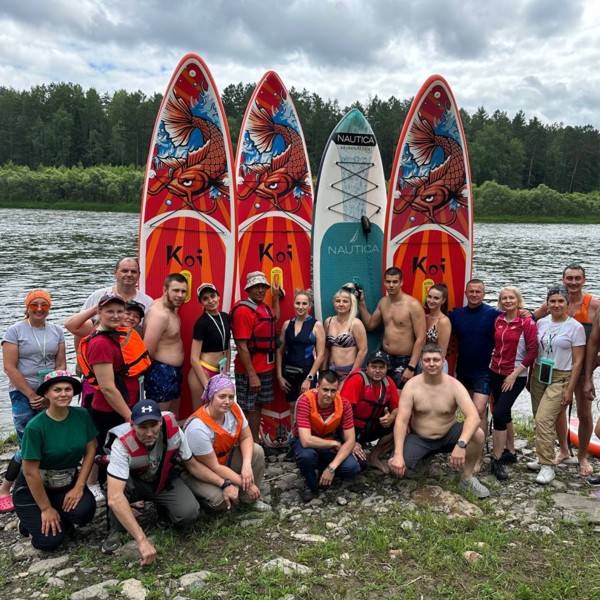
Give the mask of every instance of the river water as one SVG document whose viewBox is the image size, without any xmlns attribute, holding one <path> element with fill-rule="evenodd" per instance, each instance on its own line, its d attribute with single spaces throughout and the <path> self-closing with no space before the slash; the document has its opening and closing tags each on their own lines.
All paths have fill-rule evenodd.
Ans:
<svg viewBox="0 0 600 600">
<path fill-rule="evenodd" d="M 46 288 L 54 298 L 49 320 L 59 323 L 78 310 L 87 296 L 95 289 L 112 284 L 114 266 L 119 257 L 137 254 L 138 215 L 130 214 L 66 211 L 0 209 L 0 270 L 2 274 L 0 289 L 0 333 L 23 316 L 25 292 L 36 287 Z M 600 233 L 600 225 L 541 225 L 475 224 L 474 275 L 487 283 L 486 301 L 495 303 L 499 289 L 505 285 L 514 284 L 522 290 L 527 307 L 537 307 L 543 300 L 546 286 L 560 279 L 563 266 L 576 261 L 586 267 L 587 289 L 600 295 L 600 266 L 597 262 Z M 10 432 L 12 428 L 6 376 L 0 370 L 0 436 Z M 524 391 L 514 408 L 523 417 L 531 414 L 529 396 Z M 71 336 L 67 333 L 67 360 L 69 369 L 75 367 L 75 354 Z"/>
</svg>

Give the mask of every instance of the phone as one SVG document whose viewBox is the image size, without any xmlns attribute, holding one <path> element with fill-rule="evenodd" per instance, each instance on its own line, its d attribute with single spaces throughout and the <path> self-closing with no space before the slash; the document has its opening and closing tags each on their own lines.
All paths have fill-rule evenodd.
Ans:
<svg viewBox="0 0 600 600">
<path fill-rule="evenodd" d="M 540 362 L 538 378 L 541 383 L 548 385 L 552 383 L 552 378 L 554 362 L 552 359 L 542 358 Z"/>
</svg>

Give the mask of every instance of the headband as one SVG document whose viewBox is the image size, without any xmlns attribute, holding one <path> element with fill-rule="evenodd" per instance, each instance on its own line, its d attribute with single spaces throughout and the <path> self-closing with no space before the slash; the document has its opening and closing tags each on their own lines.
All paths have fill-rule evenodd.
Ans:
<svg viewBox="0 0 600 600">
<path fill-rule="evenodd" d="M 209 379 L 206 387 L 202 395 L 201 400 L 206 403 L 210 403 L 214 397 L 216 393 L 224 389 L 235 389 L 234 384 L 230 377 L 223 373 L 216 375 Z"/>
</svg>

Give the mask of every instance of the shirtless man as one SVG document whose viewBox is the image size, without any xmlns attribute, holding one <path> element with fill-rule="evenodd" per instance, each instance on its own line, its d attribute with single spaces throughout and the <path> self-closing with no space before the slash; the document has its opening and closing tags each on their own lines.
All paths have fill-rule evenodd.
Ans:
<svg viewBox="0 0 600 600">
<path fill-rule="evenodd" d="M 390 357 L 390 369 L 388 373 L 392 378 L 397 388 L 401 389 L 408 380 L 412 378 L 417 367 L 422 347 L 425 341 L 426 329 L 426 322 L 424 309 L 417 300 L 402 291 L 402 271 L 396 267 L 386 269 L 384 276 L 387 295 L 380 300 L 374 312 L 370 315 L 363 294 L 359 301 L 360 314 L 367 331 L 373 331 L 383 323 L 384 329 L 382 348 Z"/>
<path fill-rule="evenodd" d="M 397 477 L 403 477 L 408 469 L 413 470 L 419 460 L 438 453 L 450 453 L 450 464 L 452 468 L 464 472 L 460 481 L 460 488 L 473 494 L 478 498 L 487 498 L 490 494 L 489 490 L 473 475 L 476 462 L 481 455 L 485 436 L 479 427 L 480 421 L 479 415 L 465 387 L 457 380 L 443 372 L 443 352 L 438 344 L 426 344 L 423 349 L 421 359 L 423 372 L 407 383 L 402 393 L 402 398 L 394 427 L 394 455 L 389 460 L 390 469 Z M 456 418 L 456 409 L 460 409 L 465 417 L 464 423 L 457 423 Z M 410 421 L 411 432 L 407 434 L 407 429 Z"/>
<path fill-rule="evenodd" d="M 182 378 L 182 367 L 184 360 L 184 350 L 180 332 L 181 325 L 178 313 L 178 308 L 183 305 L 188 291 L 188 286 L 186 278 L 178 272 L 167 276 L 164 284 L 162 297 L 153 302 L 145 315 L 143 329 L 143 338 L 150 355 L 153 360 L 151 367 L 147 370 L 144 379 L 145 397 L 159 403 L 161 410 L 174 412 L 177 416 L 180 397 Z"/>
<path fill-rule="evenodd" d="M 571 317 L 583 324 L 588 340 L 592 331 L 592 326 L 600 306 L 600 300 L 588 293 L 584 293 L 582 289 L 585 284 L 585 269 L 579 264 L 570 264 L 563 270 L 562 281 L 569 291 L 569 313 Z M 575 389 L 575 396 L 579 421 L 579 445 L 578 454 L 579 472 L 581 477 L 590 477 L 594 470 L 588 460 L 588 446 L 593 428 L 592 405 L 584 391 L 584 383 L 588 374 L 586 369 L 583 377 L 578 382 Z M 567 407 L 560 412 L 556 422 L 556 430 L 560 448 L 556 459 L 558 464 L 570 460 L 568 440 Z M 547 304 L 545 303 L 533 313 L 536 319 L 542 318 L 548 314 Z M 597 350 L 590 358 L 590 369 L 589 376 L 591 380 L 597 354 Z M 587 363 L 588 349 L 583 364 Z"/>
</svg>

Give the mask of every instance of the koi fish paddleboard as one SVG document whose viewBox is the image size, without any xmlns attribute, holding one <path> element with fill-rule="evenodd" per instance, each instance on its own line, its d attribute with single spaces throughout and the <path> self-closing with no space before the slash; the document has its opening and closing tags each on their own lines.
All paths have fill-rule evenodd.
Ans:
<svg viewBox="0 0 600 600">
<path fill-rule="evenodd" d="M 569 432 L 570 440 L 572 444 L 579 448 L 579 420 L 576 416 L 569 419 Z M 593 432 L 588 448 L 588 452 L 592 455 L 600 458 L 600 439 Z"/>
<path fill-rule="evenodd" d="M 315 284 L 315 313 L 318 319 L 324 320 L 334 314 L 333 296 L 345 283 L 352 282 L 363 287 L 368 309 L 373 313 L 381 296 L 383 287 L 383 272 L 384 230 L 386 218 L 386 191 L 384 173 L 379 149 L 373 130 L 362 113 L 354 108 L 341 119 L 329 137 L 321 163 L 318 176 L 312 238 L 313 242 L 313 273 Z M 368 335 L 369 349 L 373 351 L 381 342 L 381 332 L 373 332 Z"/>
<path fill-rule="evenodd" d="M 310 234 L 313 210 L 313 190 L 308 156 L 298 116 L 289 93 L 276 73 L 269 71 L 259 82 L 250 101 L 242 123 L 236 160 L 239 273 L 239 289 L 243 290 L 248 272 L 262 271 L 271 282 L 277 279 L 287 293 L 280 303 L 281 316 L 278 332 L 284 320 L 294 317 L 293 298 L 295 288 L 305 289 L 311 287 L 310 252 Z M 275 402 L 268 407 L 263 407 L 261 431 L 264 443 L 272 448 L 287 445 L 291 423 L 289 407 L 284 395 L 275 381 Z M 265 299 L 268 304 L 272 302 L 270 290 Z"/>
<path fill-rule="evenodd" d="M 403 291 L 424 302 L 429 288 L 432 284 L 446 283 L 448 290 L 448 310 L 463 306 L 465 285 L 472 276 L 473 211 L 471 181 L 466 141 L 457 105 L 448 83 L 440 75 L 432 75 L 423 85 L 415 97 L 403 127 L 397 147 L 388 196 L 388 216 L 385 239 L 385 267 L 399 266 L 403 274 Z M 450 373 L 453 373 L 457 342 L 452 341 L 448 353 Z"/>
<path fill-rule="evenodd" d="M 201 282 L 212 282 L 220 292 L 223 311 L 230 311 L 236 276 L 234 191 L 230 184 L 233 164 L 229 131 L 222 104 L 213 79 L 203 59 L 193 54 L 187 54 L 178 64 L 170 81 L 159 110 L 151 142 L 142 198 L 139 251 L 141 272 L 140 287 L 151 296 L 158 299 L 162 294 L 165 277 L 172 273 L 182 273 L 188 280 L 189 294 L 179 311 L 182 338 L 186 355 L 184 366 L 184 387 L 179 414 L 180 419 L 188 416 L 193 410 L 187 384 L 193 326 L 201 311 L 195 292 Z"/>
</svg>

